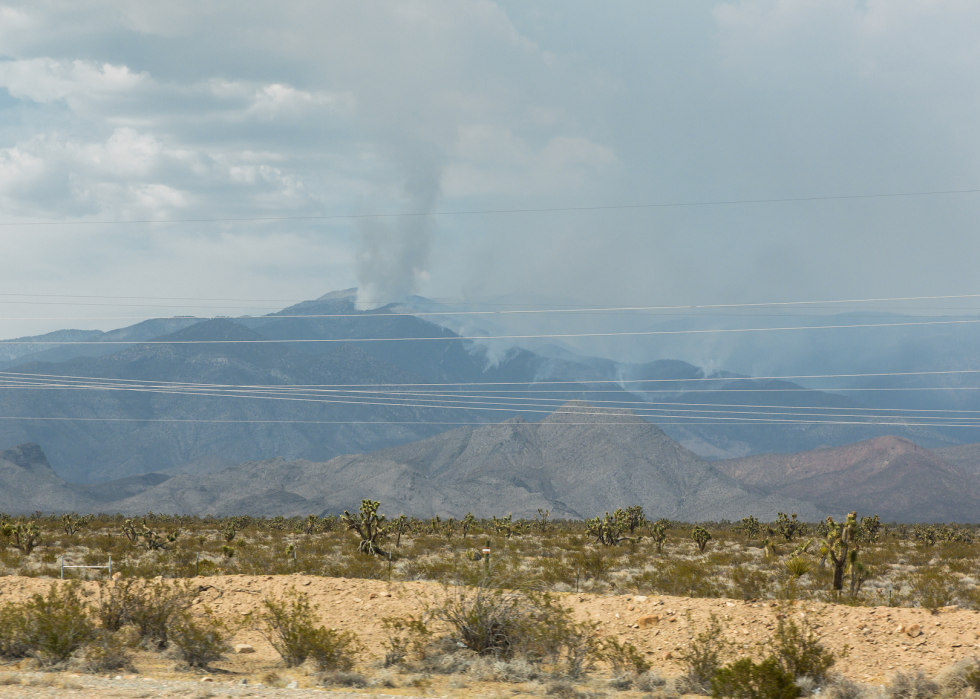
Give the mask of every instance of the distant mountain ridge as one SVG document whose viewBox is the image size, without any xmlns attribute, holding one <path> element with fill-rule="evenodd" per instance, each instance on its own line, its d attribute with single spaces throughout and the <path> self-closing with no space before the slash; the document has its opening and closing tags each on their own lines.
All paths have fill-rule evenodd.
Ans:
<svg viewBox="0 0 980 699">
<path fill-rule="evenodd" d="M 558 518 L 582 518 L 640 503 L 649 516 L 691 520 L 734 518 L 750 515 L 772 520 L 780 510 L 799 512 L 805 519 L 819 519 L 824 512 L 792 497 L 752 494 L 665 435 L 660 429 L 627 411 L 599 409 L 576 400 L 536 424 L 517 417 L 495 425 L 459 428 L 416 442 L 371 453 L 337 457 L 327 462 L 273 460 L 238 464 L 214 473 L 174 475 L 151 474 L 97 486 L 58 485 L 59 489 L 77 493 L 78 500 L 61 502 L 62 509 L 100 508 L 134 514 L 150 511 L 187 514 L 297 515 L 335 513 L 355 506 L 364 498 L 380 500 L 388 512 L 423 517 L 461 517 L 469 512 L 482 517 L 512 513 L 518 517 L 532 517 L 540 507 Z M 28 496 L 16 511 L 31 510 L 34 502 Z M 34 462 L 40 463 L 37 447 L 20 447 L 34 453 Z"/>
<path fill-rule="evenodd" d="M 879 514 L 884 521 L 945 521 L 980 522 L 980 477 L 941 458 L 942 449 L 930 451 L 900 437 L 886 436 L 839 447 L 826 448 L 793 454 L 767 454 L 714 462 L 717 468 L 743 486 L 759 492 L 806 499 L 822 509 L 838 512 L 856 510 L 864 514 Z"/>
<path fill-rule="evenodd" d="M 412 384 L 412 391 L 380 398 L 368 395 L 298 400 L 243 395 L 197 396 L 157 389 L 154 393 L 0 386 L 0 416 L 23 418 L 0 420 L 0 444 L 40 443 L 56 472 L 73 482 L 94 483 L 172 469 L 188 462 L 233 463 L 277 457 L 321 462 L 342 454 L 362 453 L 416 441 L 463 424 L 488 424 L 516 414 L 533 423 L 567 400 L 583 399 L 608 407 L 635 408 L 677 441 L 706 458 L 721 458 L 773 451 L 791 452 L 828 444 L 842 444 L 893 432 L 932 448 L 956 443 L 931 428 L 785 422 L 777 424 L 690 419 L 697 406 L 732 405 L 772 412 L 771 406 L 835 409 L 855 407 L 852 398 L 806 389 L 790 382 L 752 379 L 715 371 L 710 391 L 691 390 L 691 380 L 709 378 L 702 369 L 677 359 L 626 365 L 598 357 L 584 357 L 553 346 L 541 354 L 517 347 L 502 349 L 461 339 L 449 329 L 389 306 L 369 311 L 356 310 L 353 290 L 331 293 L 266 316 L 207 320 L 188 318 L 155 319 L 111 331 L 61 331 L 32 339 L 89 342 L 59 346 L 32 345 L 27 352 L 0 364 L 21 374 L 249 386 Z M 430 384 L 445 400 L 426 398 L 415 391 Z M 23 347 L 0 342 L 0 359 Z"/>
</svg>

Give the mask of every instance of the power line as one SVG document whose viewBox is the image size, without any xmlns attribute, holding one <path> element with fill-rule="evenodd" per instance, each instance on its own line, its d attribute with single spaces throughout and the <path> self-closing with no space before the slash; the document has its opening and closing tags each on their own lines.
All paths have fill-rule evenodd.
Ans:
<svg viewBox="0 0 980 699">
<path fill-rule="evenodd" d="M 11 345 L 169 345 L 193 345 L 284 344 L 387 342 L 443 341 L 466 340 L 478 341 L 495 340 L 574 338 L 597 337 L 617 337 L 762 332 L 817 330 L 858 328 L 875 328 L 975 324 L 980 323 L 980 319 L 961 320 L 915 321 L 895 323 L 862 324 L 842 324 L 811 326 L 669 330 L 587 333 L 569 333 L 461 336 L 453 334 L 449 336 L 384 338 L 336 338 L 237 340 L 123 340 L 91 341 L 5 340 L 0 344 Z"/>
<path fill-rule="evenodd" d="M 609 384 L 613 385 L 649 383 L 722 382 L 848 378 L 869 378 L 980 374 L 980 369 L 927 371 L 781 375 L 752 376 L 702 377 L 653 379 L 592 379 L 507 382 L 362 383 L 356 384 L 218 384 L 187 382 L 153 381 L 157 385 L 174 385 L 273 389 L 278 388 L 328 389 L 386 387 L 436 387 L 461 386 L 465 387 L 482 386 L 549 386 L 591 384 Z M 0 377 L 13 377 L 112 382 L 131 382 L 140 380 L 109 377 L 91 377 L 79 375 L 57 375 L 23 372 L 0 371 Z M 839 390 L 835 389 L 804 389 L 802 390 Z"/>
<path fill-rule="evenodd" d="M 499 423 L 443 421 L 400 421 L 342 420 L 338 421 L 306 420 L 209 419 L 87 417 L 56 416 L 52 417 L 24 416 L 0 416 L 0 420 L 65 421 L 100 422 L 183 423 L 207 424 L 212 423 L 247 424 L 313 424 L 336 425 L 445 425 L 487 427 L 509 427 Z M 865 425 L 881 427 L 973 427 L 965 424 L 907 423 L 890 423 L 845 421 L 767 420 L 758 420 L 751 423 L 755 425 L 778 424 L 822 425 L 826 424 L 841 425 Z M 547 426 L 642 426 L 649 423 L 642 421 L 607 422 L 561 422 L 555 421 L 523 422 L 522 426 L 540 427 Z M 730 425 L 730 422 L 674 422 L 658 421 L 657 425 Z"/>
<path fill-rule="evenodd" d="M 95 225 L 166 224 L 201 223 L 311 221 L 439 217 L 535 213 L 582 212 L 671 208 L 689 208 L 737 205 L 867 200 L 980 193 L 980 189 L 960 189 L 871 194 L 724 200 L 565 207 L 548 207 L 419 212 L 289 216 L 239 217 L 223 217 L 175 219 L 95 220 L 0 222 L 0 226 L 6 227 L 23 226 L 28 227 L 47 226 Z"/>
<path fill-rule="evenodd" d="M 425 394 L 414 393 L 403 399 L 402 394 L 323 396 L 319 394 L 268 395 L 254 392 L 250 394 L 207 391 L 199 387 L 192 390 L 181 390 L 175 387 L 163 388 L 152 386 L 89 384 L 78 385 L 64 384 L 7 385 L 8 388 L 17 388 L 57 390 L 109 390 L 210 397 L 286 401 L 323 404 L 364 405 L 380 407 L 396 407 L 420 409 L 547 413 L 559 412 L 596 416 L 608 415 L 612 411 L 625 409 L 616 407 L 599 407 L 589 404 L 569 407 L 568 402 L 543 396 L 519 400 L 551 400 L 551 403 L 515 403 L 515 399 L 500 398 L 494 403 L 488 401 L 493 396 L 453 396 L 430 398 L 428 403 L 418 403 Z M 753 420 L 754 418 L 720 416 L 716 414 L 782 416 L 824 417 L 825 413 L 792 412 L 800 410 L 821 410 L 821 407 L 779 406 L 779 413 L 768 410 L 714 410 L 711 404 L 694 404 L 696 408 L 678 408 L 666 403 L 658 403 L 669 407 L 651 407 L 633 408 L 632 414 L 652 418 L 668 417 L 678 419 L 704 419 L 702 415 L 689 415 L 688 413 L 708 414 L 716 420 Z M 838 413 L 827 417 L 839 418 L 846 417 L 878 418 L 876 424 L 902 424 L 909 419 L 950 420 L 975 423 L 979 417 L 928 416 L 876 415 Z M 751 409 L 762 406 L 743 406 Z M 616 401 L 599 401 L 616 404 Z"/>
<path fill-rule="evenodd" d="M 75 383 L 70 383 L 75 377 L 66 377 L 58 382 L 28 379 L 37 375 L 28 374 L 11 377 L 0 375 L 0 388 L 75 389 L 87 388 L 107 390 L 142 390 L 159 389 L 165 393 L 182 394 L 187 389 L 206 391 L 236 391 L 235 395 L 243 395 L 242 391 L 252 391 L 257 395 L 334 395 L 349 394 L 373 396 L 406 396 L 458 399 L 486 399 L 509 400 L 518 405 L 515 401 L 537 401 L 568 402 L 569 398 L 549 398 L 551 394 L 557 393 L 610 395 L 611 391 L 604 389 L 550 390 L 546 393 L 530 390 L 493 391 L 493 389 L 482 389 L 484 393 L 439 393 L 427 391 L 358 390 L 371 385 L 355 385 L 359 388 L 323 388 L 300 385 L 250 385 L 161 382 L 139 382 L 135 380 L 95 379 L 80 376 Z M 980 414 L 978 410 L 959 409 L 871 408 L 856 406 L 783 405 L 761 404 L 697 403 L 678 401 L 659 402 L 655 401 L 604 400 L 589 398 L 589 403 L 606 403 L 618 406 L 629 405 L 652 406 L 680 406 L 696 408 L 768 408 L 777 410 L 806 409 L 826 411 L 848 410 L 881 413 L 907 412 L 912 413 L 929 413 Z M 491 395 L 490 390 L 494 393 L 522 393 L 529 397 L 518 397 Z M 199 395 L 218 396 L 222 393 L 208 392 Z M 926 388 L 923 390 L 943 390 L 940 388 Z M 682 389 L 670 393 L 687 393 Z M 816 394 L 815 390 L 803 389 Z"/>
</svg>

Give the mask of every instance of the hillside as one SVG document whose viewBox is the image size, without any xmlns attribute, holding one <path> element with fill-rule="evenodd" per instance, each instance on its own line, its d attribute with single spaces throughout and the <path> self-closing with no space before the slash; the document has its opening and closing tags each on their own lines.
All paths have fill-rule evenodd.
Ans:
<svg viewBox="0 0 980 699">
<path fill-rule="evenodd" d="M 825 510 L 838 513 L 853 510 L 863 515 L 877 514 L 885 521 L 977 521 L 980 515 L 980 479 L 940 458 L 937 454 L 899 437 L 890 436 L 872 439 L 841 447 L 825 448 L 793 454 L 767 454 L 714 462 L 713 465 L 745 487 L 761 492 L 805 499 Z"/>
<path fill-rule="evenodd" d="M 469 512 L 482 517 L 512 513 L 516 517 L 533 516 L 539 508 L 550 510 L 554 518 L 590 517 L 633 504 L 641 504 L 649 516 L 689 520 L 736 518 L 751 515 L 773 520 L 777 511 L 790 509 L 811 520 L 823 516 L 818 509 L 790 497 L 750 494 L 707 463 L 666 436 L 660 429 L 625 410 L 600 410 L 582 402 L 572 402 L 536 424 L 517 417 L 495 425 L 461 428 L 412 443 L 367 454 L 342 456 L 323 462 L 282 459 L 241 463 L 214 473 L 146 476 L 94 486 L 58 486 L 77 492 L 78 501 L 63 509 L 86 509 L 99 491 L 98 509 L 138 514 L 149 511 L 191 514 L 300 515 L 342 511 L 356 506 L 364 498 L 381 500 L 389 512 L 421 517 L 460 517 Z M 32 510 L 35 500 L 28 495 L 14 511 Z M 109 500 L 104 494 L 115 493 L 118 499 Z"/>
<path fill-rule="evenodd" d="M 968 444 L 933 449 L 932 453 L 947 462 L 967 472 L 980 476 L 980 444 L 976 443 Z"/>
</svg>

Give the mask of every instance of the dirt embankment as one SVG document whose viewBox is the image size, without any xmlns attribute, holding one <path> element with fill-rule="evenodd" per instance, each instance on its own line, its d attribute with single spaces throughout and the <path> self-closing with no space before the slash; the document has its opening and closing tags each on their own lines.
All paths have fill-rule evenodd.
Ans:
<svg viewBox="0 0 980 699">
<path fill-rule="evenodd" d="M 920 668 L 930 675 L 964 657 L 974 656 L 980 646 L 980 612 L 948 608 L 933 614 L 921 609 L 848 607 L 843 605 L 758 602 L 654 596 L 599 596 L 588 594 L 561 594 L 561 598 L 581 618 L 599 621 L 601 635 L 613 635 L 638 647 L 664 677 L 681 673 L 677 655 L 696 634 L 706 629 L 711 614 L 719 618 L 736 655 L 761 655 L 781 614 L 787 614 L 798 621 L 805 618 L 830 650 L 848 653 L 835 669 L 862 683 L 883 683 L 892 672 Z M 428 605 L 438 604 L 453 591 L 428 582 L 399 583 L 304 576 L 234 576 L 196 578 L 188 582 L 196 589 L 195 607 L 208 607 L 224 619 L 242 626 L 233 642 L 251 644 L 255 653 L 233 655 L 214 667 L 254 683 L 273 670 L 286 675 L 274 650 L 250 621 L 260 614 L 263 598 L 280 596 L 293 587 L 309 596 L 325 626 L 355 631 L 371 655 L 382 657 L 385 637 L 380 620 L 385 617 L 419 613 Z M 0 577 L 0 603 L 21 601 L 34 592 L 45 592 L 54 581 L 34 578 Z M 174 678 L 173 663 L 138 661 L 141 673 Z M 82 583 L 90 601 L 99 597 L 96 582 Z"/>
</svg>

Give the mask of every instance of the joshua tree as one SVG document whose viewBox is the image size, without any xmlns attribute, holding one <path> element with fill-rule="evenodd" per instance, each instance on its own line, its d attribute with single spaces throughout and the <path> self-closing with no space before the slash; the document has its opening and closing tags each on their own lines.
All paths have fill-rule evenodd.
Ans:
<svg viewBox="0 0 980 699">
<path fill-rule="evenodd" d="M 697 524 L 694 528 L 691 535 L 698 547 L 699 551 L 703 553 L 708 543 L 712 538 L 709 532 L 703 527 Z"/>
<path fill-rule="evenodd" d="M 603 518 L 594 518 L 586 521 L 587 535 L 593 538 L 604 546 L 614 546 L 623 541 L 633 542 L 638 541 L 640 537 L 632 538 L 624 535 L 623 530 L 626 526 L 623 517 L 621 516 L 622 509 L 611 515 L 607 512 Z"/>
<path fill-rule="evenodd" d="M 19 522 L 15 524 L 5 523 L 0 531 L 5 538 L 12 539 L 12 543 L 13 547 L 21 551 L 25 556 L 30 554 L 41 540 L 41 531 L 37 524 L 32 521 L 27 522 Z"/>
<path fill-rule="evenodd" d="M 65 533 L 70 537 L 74 536 L 75 533 L 87 525 L 89 521 L 89 517 L 81 516 L 76 513 L 62 515 L 62 523 Z"/>
<path fill-rule="evenodd" d="M 308 536 L 314 534 L 319 530 L 320 526 L 317 516 L 318 515 L 312 514 L 306 518 L 303 527 L 304 534 Z"/>
<path fill-rule="evenodd" d="M 631 536 L 636 529 L 643 526 L 646 521 L 642 506 L 635 505 L 629 507 L 625 510 L 617 509 L 614 515 L 621 526 L 627 530 Z"/>
<path fill-rule="evenodd" d="M 362 500 L 359 513 L 352 515 L 346 509 L 340 519 L 347 529 L 355 532 L 360 536 L 361 540 L 358 546 L 359 551 L 372 554 L 387 555 L 380 547 L 380 541 L 388 534 L 390 527 L 383 525 L 387 517 L 383 514 L 379 515 L 377 511 L 380 506 L 380 501 Z"/>
<path fill-rule="evenodd" d="M 820 553 L 825 558 L 829 558 L 834 566 L 833 590 L 842 591 L 845 569 L 849 561 L 853 567 L 857 562 L 857 547 L 855 542 L 858 526 L 856 512 L 850 512 L 844 523 L 837 523 L 829 515 L 826 521 L 828 532 L 825 540 L 821 546 Z"/>
<path fill-rule="evenodd" d="M 666 542 L 667 537 L 667 533 L 670 528 L 670 521 L 665 518 L 661 518 L 649 526 L 651 536 L 655 544 L 657 554 L 662 553 L 664 543 Z"/>
<path fill-rule="evenodd" d="M 805 534 L 806 526 L 803 522 L 798 521 L 796 512 L 790 516 L 778 511 L 776 528 L 786 541 L 792 541 L 796 536 Z"/>
</svg>

